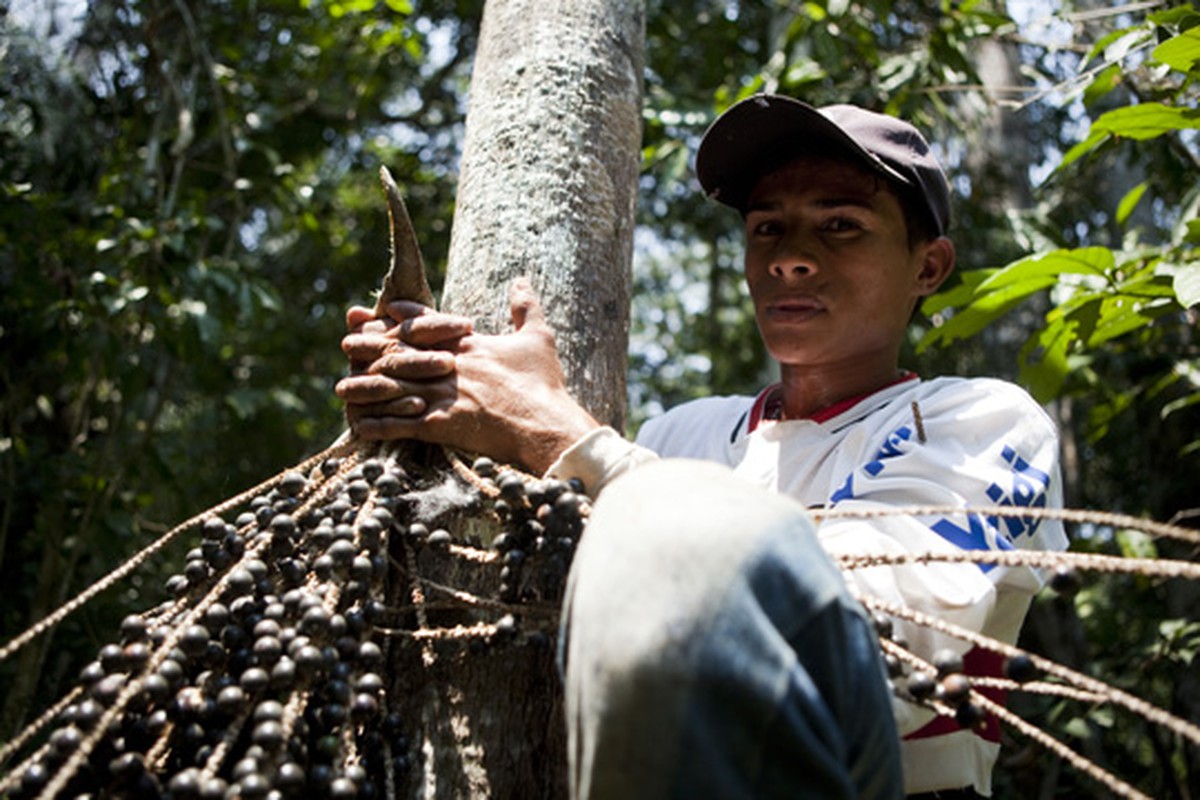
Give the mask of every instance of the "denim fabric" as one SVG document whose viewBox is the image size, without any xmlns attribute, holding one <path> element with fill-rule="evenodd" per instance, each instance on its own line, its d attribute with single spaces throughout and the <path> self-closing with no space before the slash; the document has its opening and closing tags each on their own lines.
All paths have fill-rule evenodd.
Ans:
<svg viewBox="0 0 1200 800">
<path fill-rule="evenodd" d="M 571 570 L 560 646 L 564 660 L 571 790 L 578 800 L 605 798 L 898 798 L 903 795 L 898 739 L 877 639 L 861 607 L 848 596 L 842 577 L 823 552 L 804 509 L 789 499 L 742 482 L 724 467 L 705 462 L 675 460 L 641 466 L 608 486 L 595 508 Z"/>
</svg>

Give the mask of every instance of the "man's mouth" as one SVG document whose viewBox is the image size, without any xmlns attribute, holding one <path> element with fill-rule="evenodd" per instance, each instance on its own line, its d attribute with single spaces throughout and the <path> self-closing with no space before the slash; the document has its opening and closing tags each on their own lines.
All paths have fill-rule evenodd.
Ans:
<svg viewBox="0 0 1200 800">
<path fill-rule="evenodd" d="M 766 311 L 769 318 L 781 320 L 806 320 L 826 311 L 824 304 L 815 298 L 809 297 L 798 297 L 775 300 L 766 305 Z"/>
</svg>

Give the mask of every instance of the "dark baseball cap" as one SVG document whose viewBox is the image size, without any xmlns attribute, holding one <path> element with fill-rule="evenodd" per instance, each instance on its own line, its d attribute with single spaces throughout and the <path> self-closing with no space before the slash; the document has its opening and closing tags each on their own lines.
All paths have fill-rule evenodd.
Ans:
<svg viewBox="0 0 1200 800">
<path fill-rule="evenodd" d="M 950 217 L 950 192 L 946 176 L 920 132 L 906 121 L 851 105 L 834 105 L 817 108 L 785 95 L 759 94 L 734 104 L 712 123 L 703 138 L 695 158 L 698 181 L 709 196 L 742 212 L 757 179 L 792 159 L 807 154 L 842 154 L 854 158 L 909 191 L 904 194 L 923 201 L 939 236 L 946 233 Z"/>
</svg>

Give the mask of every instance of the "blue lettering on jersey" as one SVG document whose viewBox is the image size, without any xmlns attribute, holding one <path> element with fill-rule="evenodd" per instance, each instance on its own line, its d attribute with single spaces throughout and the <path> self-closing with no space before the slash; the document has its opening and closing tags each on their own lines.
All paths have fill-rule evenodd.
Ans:
<svg viewBox="0 0 1200 800">
<path fill-rule="evenodd" d="M 845 500 L 849 500 L 854 498 L 853 481 L 854 475 L 850 473 L 842 486 L 831 495 L 829 504 L 834 505 Z"/>
<path fill-rule="evenodd" d="M 906 425 L 903 425 L 888 434 L 888 438 L 883 440 L 883 444 L 870 461 L 863 464 L 863 472 L 873 477 L 877 477 L 887 465 L 883 463 L 889 458 L 904 455 L 906 441 L 912 439 L 912 429 Z M 854 472 L 846 476 L 846 480 L 836 492 L 829 496 L 829 505 L 839 504 L 843 500 L 854 500 Z"/>
<path fill-rule="evenodd" d="M 1014 540 L 1021 536 L 1033 536 L 1041 520 L 1030 518 L 1007 518 L 971 514 L 966 516 L 966 527 L 947 516 L 930 525 L 931 529 L 953 545 L 962 549 L 995 550 L 1014 550 Z M 1027 462 L 1011 446 L 1004 446 L 1000 457 L 1011 469 L 1011 479 L 990 484 L 985 491 L 988 498 L 995 505 L 1023 508 L 1040 508 L 1046 506 L 1050 476 Z M 886 469 L 888 460 L 904 454 L 909 449 L 912 431 L 908 426 L 902 426 L 889 435 L 872 459 L 861 467 L 866 476 L 877 477 Z M 851 473 L 830 498 L 830 506 L 855 498 L 855 473 Z M 979 564 L 985 574 L 995 568 L 994 564 Z"/>
<path fill-rule="evenodd" d="M 911 438 L 912 432 L 908 426 L 902 426 L 888 436 L 883 445 L 870 462 L 864 466 L 864 470 L 873 477 L 878 475 L 885 468 L 884 460 L 895 457 L 903 453 L 902 445 Z"/>
<path fill-rule="evenodd" d="M 987 550 L 991 549 L 1012 550 L 1013 546 L 1009 540 L 997 531 L 995 527 L 978 514 L 969 514 L 967 518 L 968 527 L 964 528 L 947 518 L 942 519 L 929 527 L 953 545 L 965 550 Z M 996 565 L 992 564 L 979 564 L 980 569 L 986 573 L 993 569 Z"/>
<path fill-rule="evenodd" d="M 955 546 L 965 549 L 989 549 L 1010 550 L 1014 548 L 1014 540 L 1023 535 L 1032 536 L 1041 521 L 1033 518 L 1015 518 L 972 514 L 967 519 L 969 527 L 965 528 L 945 517 L 930 528 Z M 1012 447 L 1004 446 L 1000 458 L 1012 468 L 1011 480 L 1002 485 L 992 482 L 985 491 L 988 498 L 996 505 L 1031 508 L 1045 507 L 1047 503 L 1046 493 L 1051 476 L 1029 464 Z M 993 569 L 995 565 L 979 564 L 980 569 L 985 573 Z"/>
<path fill-rule="evenodd" d="M 907 426 L 902 426 L 887 436 L 883 444 L 870 461 L 861 467 L 870 477 L 877 477 L 884 469 L 886 460 L 903 454 L 906 448 L 902 446 L 912 438 L 912 430 Z M 839 489 L 830 496 L 829 504 L 833 505 L 846 500 L 854 499 L 854 474 L 851 473 Z"/>
<path fill-rule="evenodd" d="M 1002 452 L 1002 457 L 1013 469 L 1011 487 L 1005 488 L 993 482 L 986 491 L 988 497 L 995 505 L 1023 508 L 1044 508 L 1048 502 L 1046 494 L 1051 477 L 1046 473 L 1034 467 L 1017 454 L 1011 447 L 1006 446 Z M 1013 540 L 1023 535 L 1032 536 L 1039 526 L 1041 519 L 1029 517 L 991 517 L 989 522 L 998 529 L 1002 523 L 1007 529 L 1008 534 Z"/>
</svg>

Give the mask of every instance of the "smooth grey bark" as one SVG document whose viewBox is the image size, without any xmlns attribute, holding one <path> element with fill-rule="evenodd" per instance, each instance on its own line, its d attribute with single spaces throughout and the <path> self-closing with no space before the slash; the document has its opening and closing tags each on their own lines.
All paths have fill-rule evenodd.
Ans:
<svg viewBox="0 0 1200 800">
<path fill-rule="evenodd" d="M 987 188 L 980 193 L 984 207 L 1001 218 L 1007 212 L 1028 208 L 1033 201 L 1028 170 L 1036 159 L 1026 115 L 1013 106 L 1013 87 L 1021 87 L 1020 62 L 1015 44 L 994 40 L 984 40 L 973 48 L 973 64 L 990 102 L 982 109 L 967 109 L 966 113 L 984 117 L 978 134 L 971 142 L 966 157 L 966 168 L 973 181 Z"/>
<path fill-rule="evenodd" d="M 622 429 L 625 402 L 634 210 L 640 157 L 644 19 L 643 0 L 489 0 L 485 9 L 470 92 L 466 136 L 442 309 L 475 318 L 479 330 L 497 332 L 509 326 L 508 287 L 515 275 L 529 275 L 541 297 L 573 395 L 600 421 Z M 400 793 L 415 797 L 555 798 L 567 796 L 566 749 L 561 687 L 554 656 L 555 628 L 551 625 L 521 643 L 493 647 L 484 642 L 443 641 L 426 648 L 400 643 L 392 649 L 392 691 L 407 704 L 409 769 Z M 495 595 L 498 568 L 444 559 L 420 568 L 425 577 L 486 597 Z M 463 519 L 447 524 L 459 537 L 466 531 L 486 542 L 499 531 L 499 523 L 464 508 Z M 439 622 L 469 624 L 474 618 L 468 614 Z M 396 605 L 407 603 L 402 587 Z"/>
<path fill-rule="evenodd" d="M 640 161 L 644 12 L 642 0 L 491 0 L 486 5 L 469 97 L 466 137 L 442 308 L 475 317 L 484 330 L 501 331 L 508 323 L 507 286 L 516 275 L 530 274 L 546 308 L 573 395 L 601 421 L 621 429 L 624 415 L 636 184 Z"/>
</svg>

